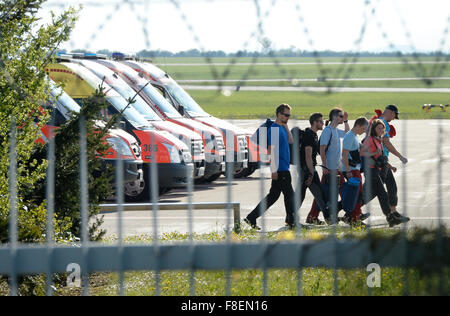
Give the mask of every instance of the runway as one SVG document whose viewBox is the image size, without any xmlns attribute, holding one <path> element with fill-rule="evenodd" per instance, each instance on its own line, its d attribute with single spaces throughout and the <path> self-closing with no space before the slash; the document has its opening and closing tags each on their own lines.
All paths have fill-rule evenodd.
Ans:
<svg viewBox="0 0 450 316">
<path fill-rule="evenodd" d="M 435 227 L 440 224 L 450 225 L 450 168 L 450 141 L 448 137 L 450 129 L 450 121 L 426 120 L 402 120 L 394 122 L 398 135 L 391 142 L 410 160 L 405 167 L 396 157 L 391 157 L 391 163 L 399 169 L 395 175 L 397 181 L 399 196 L 398 211 L 412 218 L 407 227 Z M 241 218 L 245 217 L 258 203 L 264 195 L 268 193 L 270 186 L 270 170 L 264 168 L 245 179 L 235 179 L 229 185 L 223 176 L 212 184 L 196 185 L 192 197 L 193 202 L 226 202 L 229 193 L 232 201 L 241 203 Z M 189 232 L 189 217 L 193 219 L 193 233 L 223 232 L 226 228 L 226 223 L 233 223 L 232 212 L 224 210 L 194 210 L 190 216 L 188 211 L 167 211 L 157 211 L 157 228 L 159 233 L 179 232 L 184 233 Z M 123 229 L 124 235 L 152 234 L 154 219 L 152 210 L 145 211 L 128 211 L 123 213 Z M 283 198 L 280 198 L 266 213 L 264 217 L 258 220 L 259 225 L 264 224 L 266 231 L 276 231 L 283 227 L 285 214 Z M 363 208 L 363 212 L 369 212 L 373 215 L 366 222 L 375 227 L 387 227 L 383 214 L 376 199 Z M 104 213 L 104 226 L 108 235 L 118 235 L 118 212 Z M 187 190 L 175 190 L 161 197 L 160 202 L 188 202 Z M 232 124 L 254 131 L 262 122 L 255 120 L 231 120 Z M 305 200 L 299 211 L 300 220 L 303 224 L 312 202 L 312 195 L 308 191 Z M 290 121 L 289 127 L 299 126 L 303 129 L 309 125 L 306 121 Z M 442 143 L 438 142 L 439 128 L 442 132 Z"/>
</svg>

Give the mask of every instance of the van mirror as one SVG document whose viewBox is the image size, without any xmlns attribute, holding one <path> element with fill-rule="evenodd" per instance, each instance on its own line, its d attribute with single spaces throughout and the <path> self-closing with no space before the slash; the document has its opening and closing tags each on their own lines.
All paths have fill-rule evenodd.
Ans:
<svg viewBox="0 0 450 316">
<path fill-rule="evenodd" d="M 185 110 L 184 106 L 180 105 L 178 109 L 179 113 L 183 116 L 185 115 Z"/>
</svg>

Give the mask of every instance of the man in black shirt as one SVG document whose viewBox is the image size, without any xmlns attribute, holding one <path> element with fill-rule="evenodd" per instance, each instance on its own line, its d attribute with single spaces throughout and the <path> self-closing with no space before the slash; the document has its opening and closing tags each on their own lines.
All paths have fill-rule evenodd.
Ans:
<svg viewBox="0 0 450 316">
<path fill-rule="evenodd" d="M 309 120 L 312 128 L 306 128 L 303 135 L 300 148 L 300 166 L 298 166 L 298 173 L 299 175 L 298 186 L 296 190 L 296 194 L 299 202 L 295 209 L 299 210 L 304 200 L 307 187 L 310 190 L 316 200 L 319 209 L 323 212 L 325 219 L 329 220 L 330 216 L 327 201 L 326 195 L 323 191 L 319 176 L 315 168 L 317 164 L 316 158 L 320 150 L 319 140 L 317 135 L 317 131 L 322 130 L 324 125 L 323 116 L 321 113 L 315 113 L 310 116 Z"/>
</svg>

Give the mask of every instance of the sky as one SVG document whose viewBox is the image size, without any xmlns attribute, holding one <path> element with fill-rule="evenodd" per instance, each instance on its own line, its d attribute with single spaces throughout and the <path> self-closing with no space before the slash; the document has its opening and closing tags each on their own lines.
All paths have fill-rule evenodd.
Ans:
<svg viewBox="0 0 450 316">
<path fill-rule="evenodd" d="M 357 51 L 400 51 L 404 52 L 421 51 L 439 51 L 450 52 L 450 0 L 263 0 L 90 0 L 84 1 L 66 0 L 62 1 L 48 0 L 40 13 L 43 22 L 49 21 L 50 10 L 59 13 L 65 6 L 83 4 L 77 25 L 72 34 L 70 42 L 62 44 L 66 50 L 83 49 L 94 51 L 102 49 L 135 53 L 141 50 L 165 50 L 176 52 L 195 48 L 201 51 L 214 50 L 222 50 L 226 52 L 235 52 L 239 50 L 262 51 L 268 47 L 274 49 Z"/>
</svg>

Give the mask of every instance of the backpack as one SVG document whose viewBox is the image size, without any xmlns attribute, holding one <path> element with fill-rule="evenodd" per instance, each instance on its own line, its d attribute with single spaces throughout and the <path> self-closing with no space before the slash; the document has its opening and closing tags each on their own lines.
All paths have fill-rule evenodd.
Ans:
<svg viewBox="0 0 450 316">
<path fill-rule="evenodd" d="M 261 125 L 260 126 L 251 137 L 251 139 L 253 142 L 259 146 L 261 145 L 261 134 L 262 134 L 264 129 L 265 129 L 265 133 L 266 141 L 265 146 L 268 150 L 269 139 L 268 138 L 268 131 L 274 122 L 271 119 L 267 118 L 267 120 Z"/>
<path fill-rule="evenodd" d="M 295 127 L 291 129 L 291 133 L 293 137 L 294 141 L 294 143 L 293 144 L 289 144 L 290 150 L 290 164 L 293 165 L 295 164 L 295 155 L 294 153 L 296 148 L 294 148 L 295 145 L 298 140 L 298 147 L 297 149 L 299 153 L 298 159 L 300 160 L 300 152 L 302 144 L 305 131 L 298 127 Z"/>
</svg>

